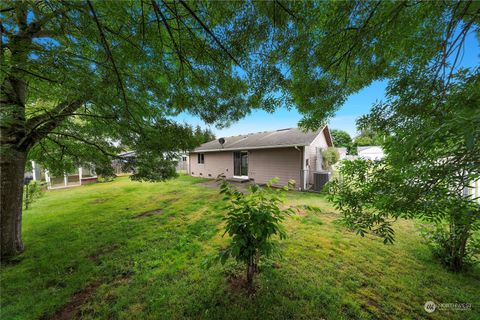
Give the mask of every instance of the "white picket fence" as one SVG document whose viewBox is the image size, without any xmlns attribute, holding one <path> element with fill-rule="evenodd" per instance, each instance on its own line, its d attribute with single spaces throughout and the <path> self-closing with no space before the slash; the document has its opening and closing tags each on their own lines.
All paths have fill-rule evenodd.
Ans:
<svg viewBox="0 0 480 320">
<path fill-rule="evenodd" d="M 476 201 L 480 203 L 480 179 L 479 179 L 472 183 L 472 184 L 470 188 L 465 188 L 464 193 L 465 196 L 469 196 L 476 200 Z"/>
</svg>

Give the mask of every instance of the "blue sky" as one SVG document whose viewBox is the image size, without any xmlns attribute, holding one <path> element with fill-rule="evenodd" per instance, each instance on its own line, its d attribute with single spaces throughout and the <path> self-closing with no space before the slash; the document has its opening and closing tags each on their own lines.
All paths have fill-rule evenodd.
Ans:
<svg viewBox="0 0 480 320">
<path fill-rule="evenodd" d="M 257 110 L 239 121 L 233 124 L 228 128 L 218 129 L 214 127 L 210 127 L 217 137 L 237 135 L 247 133 L 293 127 L 297 127 L 297 123 L 302 117 L 294 108 L 290 111 L 284 108 L 280 108 L 273 113 Z M 360 116 L 368 113 L 371 107 L 375 102 L 383 100 L 385 96 L 386 81 L 377 81 L 355 94 L 350 96 L 348 99 L 329 122 L 329 127 L 335 129 L 340 129 L 348 132 L 353 136 L 357 135 L 355 124 L 355 120 Z M 473 31 L 467 37 L 462 58 L 459 65 L 465 67 L 472 67 L 479 66 L 480 48 L 478 41 Z M 176 118 L 181 122 L 186 122 L 193 125 L 207 126 L 199 119 L 187 114 L 182 114 Z"/>
</svg>

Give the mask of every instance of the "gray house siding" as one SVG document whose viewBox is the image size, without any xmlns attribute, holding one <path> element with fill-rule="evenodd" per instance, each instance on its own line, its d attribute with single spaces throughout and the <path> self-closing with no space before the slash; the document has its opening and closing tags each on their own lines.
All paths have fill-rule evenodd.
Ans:
<svg viewBox="0 0 480 320">
<path fill-rule="evenodd" d="M 324 169 L 321 167 L 322 161 L 319 151 L 328 147 L 328 144 L 325 135 L 325 131 L 322 131 L 312 142 L 311 144 L 305 147 L 306 153 L 306 158 L 309 159 L 309 164 L 306 169 L 308 170 L 307 176 L 308 174 L 307 186 L 313 184 L 313 173 L 316 171 L 321 171 Z"/>
<path fill-rule="evenodd" d="M 280 178 L 277 185 L 286 185 L 289 180 L 294 180 L 299 188 L 300 186 L 300 180 L 303 148 L 296 149 L 294 148 L 277 148 L 275 149 L 269 149 L 253 150 L 249 152 L 249 177 L 257 183 L 263 184 L 276 177 Z"/>
<path fill-rule="evenodd" d="M 211 178 L 216 178 L 219 174 L 223 174 L 229 179 L 233 177 L 233 152 L 208 152 L 204 154 L 204 163 L 202 164 L 198 163 L 198 153 L 190 153 L 189 157 L 189 174 L 193 176 Z"/>
<path fill-rule="evenodd" d="M 276 177 L 280 179 L 277 185 L 286 185 L 290 179 L 296 180 L 297 186 L 300 182 L 302 149 L 298 150 L 294 148 L 277 148 L 271 149 L 252 150 L 248 151 L 248 177 L 258 183 L 263 184 Z M 216 178 L 219 174 L 223 174 L 229 179 L 233 178 L 233 151 L 228 151 L 224 152 L 208 152 L 204 153 L 204 164 L 198 163 L 198 153 L 190 153 L 190 159 L 189 174 L 193 176 L 212 178 Z"/>
</svg>

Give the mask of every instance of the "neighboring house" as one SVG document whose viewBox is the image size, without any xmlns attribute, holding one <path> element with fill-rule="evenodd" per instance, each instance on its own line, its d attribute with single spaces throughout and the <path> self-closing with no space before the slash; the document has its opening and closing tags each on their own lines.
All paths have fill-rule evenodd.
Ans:
<svg viewBox="0 0 480 320">
<path fill-rule="evenodd" d="M 340 147 L 336 148 L 339 154 L 339 160 L 343 160 L 347 158 L 347 148 L 345 147 Z"/>
<path fill-rule="evenodd" d="M 132 171 L 126 172 L 124 172 L 124 164 L 130 159 L 135 157 L 136 155 L 134 151 L 126 151 L 128 152 L 123 152 L 118 154 L 118 158 L 113 159 L 111 163 L 113 168 L 114 173 L 115 175 L 130 174 L 132 173 Z"/>
<path fill-rule="evenodd" d="M 177 171 L 186 171 L 188 170 L 189 162 L 189 158 L 188 153 L 180 153 L 179 156 L 178 162 L 176 168 Z"/>
<path fill-rule="evenodd" d="M 31 177 L 33 181 L 38 181 L 46 183 L 48 189 L 52 189 L 68 187 L 84 185 L 85 184 L 92 183 L 97 181 L 97 176 L 93 168 L 83 167 L 78 167 L 74 172 L 70 173 L 66 173 L 61 176 L 55 176 L 51 175 L 47 169 L 43 168 L 37 163 L 31 160 L 32 170 L 25 173 L 25 177 Z"/>
<path fill-rule="evenodd" d="M 324 126 L 321 130 L 304 132 L 297 128 L 282 129 L 274 131 L 246 134 L 223 138 L 205 143 L 188 154 L 190 159 L 188 173 L 193 176 L 199 176 L 209 178 L 214 178 L 223 173 L 227 179 L 252 180 L 256 183 L 263 184 L 278 176 L 279 180 L 278 185 L 286 185 L 289 180 L 295 180 L 297 187 L 304 190 L 309 189 L 313 183 L 313 172 L 323 171 L 322 164 L 321 149 L 333 146 L 332 139 L 328 127 Z"/>
<path fill-rule="evenodd" d="M 135 159 L 136 155 L 135 151 L 128 151 L 124 152 L 118 154 L 118 158 L 112 160 L 112 166 L 116 175 L 127 174 L 132 174 L 133 170 L 125 172 L 124 164 L 130 159 Z M 188 167 L 188 153 L 182 152 L 175 152 L 177 158 L 176 171 L 186 171 Z"/>
<path fill-rule="evenodd" d="M 357 147 L 357 151 L 358 157 L 363 159 L 370 160 L 380 160 L 384 158 L 384 153 L 383 149 L 379 146 L 363 146 L 361 147 Z"/>
</svg>

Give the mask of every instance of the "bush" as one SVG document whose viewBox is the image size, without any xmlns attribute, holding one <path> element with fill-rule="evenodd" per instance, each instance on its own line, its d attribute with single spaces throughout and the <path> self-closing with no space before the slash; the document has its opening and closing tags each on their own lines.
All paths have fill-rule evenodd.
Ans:
<svg viewBox="0 0 480 320">
<path fill-rule="evenodd" d="M 344 223 L 351 229 L 363 236 L 370 232 L 384 239 L 384 243 L 393 243 L 395 234 L 391 224 L 398 219 L 417 219 L 427 223 L 431 227 L 424 229 L 423 233 L 434 253 L 447 268 L 456 272 L 462 270 L 463 266 L 474 263 L 480 252 L 479 232 L 480 228 L 480 207 L 479 203 L 457 191 L 448 184 L 444 183 L 437 183 L 432 186 L 427 179 L 421 180 L 426 174 L 416 176 L 405 170 L 397 170 L 384 160 L 378 161 L 371 161 L 359 159 L 352 161 L 344 161 L 339 169 L 339 176 L 328 183 L 329 199 L 342 214 Z M 414 168 L 412 173 L 419 173 L 418 168 Z"/>
<path fill-rule="evenodd" d="M 331 169 L 332 165 L 333 165 L 339 161 L 340 156 L 336 148 L 332 147 L 329 147 L 323 150 L 322 151 L 322 155 L 324 167 L 324 169 L 329 170 Z"/>
<path fill-rule="evenodd" d="M 382 206 L 386 202 L 391 202 L 388 194 L 384 193 L 380 185 L 375 184 L 376 179 L 384 169 L 382 163 L 359 159 L 349 161 L 344 161 L 339 169 L 337 178 L 331 180 L 328 184 L 329 199 L 334 205 L 343 215 L 342 222 L 351 230 L 362 236 L 369 232 L 382 238 L 385 244 L 392 244 L 394 241 L 394 231 L 390 224 L 397 218 L 388 209 Z"/>
<path fill-rule="evenodd" d="M 436 224 L 425 224 L 421 225 L 420 230 L 421 234 L 426 241 L 432 252 L 435 258 L 439 260 L 443 265 L 454 270 L 456 265 L 460 262 L 467 267 L 480 263 L 480 235 L 478 233 L 473 233 L 468 237 L 469 231 L 465 232 L 464 228 L 452 228 L 444 223 L 438 223 Z"/>
<path fill-rule="evenodd" d="M 43 189 L 41 185 L 38 181 L 27 181 L 24 187 L 23 201 L 25 210 L 26 210 L 30 207 L 32 203 L 43 195 Z"/>
<path fill-rule="evenodd" d="M 98 175 L 97 180 L 97 182 L 103 183 L 104 182 L 110 182 L 114 180 L 117 176 L 115 175 Z"/>
<path fill-rule="evenodd" d="M 225 232 L 232 238 L 227 248 L 221 250 L 215 260 L 224 264 L 229 257 L 233 258 L 238 262 L 244 263 L 246 267 L 246 277 L 248 290 L 252 289 L 254 273 L 258 271 L 258 266 L 259 260 L 263 257 L 271 257 L 273 253 L 277 252 L 277 242 L 274 238 L 284 239 L 286 236 L 282 223 L 286 216 L 292 213 L 292 209 L 287 209 L 283 210 L 278 207 L 285 201 L 285 193 L 292 185 L 291 181 L 287 187 L 274 189 L 271 185 L 279 180 L 272 180 L 263 188 L 257 185 L 252 185 L 248 187 L 248 192 L 244 193 L 236 189 L 222 177 L 220 192 L 228 202 L 227 207 L 227 215 L 224 219 L 226 223 Z"/>
<path fill-rule="evenodd" d="M 108 182 L 112 181 L 117 177 L 114 172 L 113 166 L 112 166 L 111 162 L 107 162 L 109 163 L 99 163 L 95 166 L 94 170 L 97 175 L 97 181 L 100 182 Z"/>
</svg>

